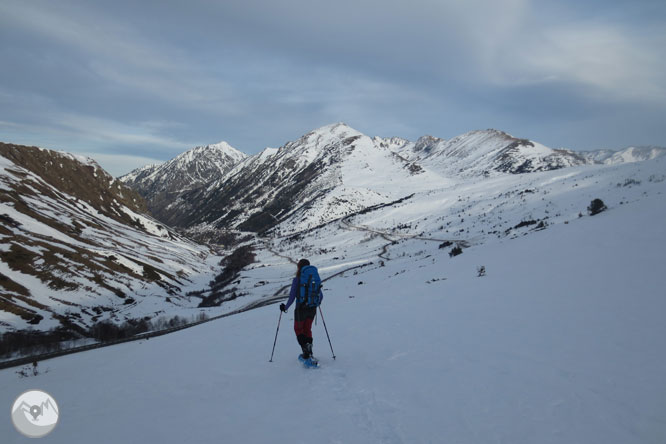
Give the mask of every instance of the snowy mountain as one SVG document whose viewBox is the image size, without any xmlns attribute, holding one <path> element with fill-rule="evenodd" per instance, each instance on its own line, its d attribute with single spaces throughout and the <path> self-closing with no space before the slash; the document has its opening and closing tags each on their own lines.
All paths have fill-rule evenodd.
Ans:
<svg viewBox="0 0 666 444">
<path fill-rule="evenodd" d="M 137 191 L 147 200 L 149 209 L 154 216 L 168 225 L 173 226 L 179 226 L 181 221 L 188 209 L 188 200 L 185 196 L 192 191 L 222 177 L 239 162 L 248 156 L 237 150 L 224 141 L 216 144 L 196 147 L 183 153 L 163 164 L 146 166 L 135 170 L 126 175 L 118 178 L 123 182 Z"/>
<path fill-rule="evenodd" d="M 434 173 L 428 172 L 385 147 L 376 145 L 371 138 L 341 123 L 320 128 L 278 149 L 268 149 L 239 163 L 223 178 L 196 192 L 188 194 L 188 198 L 197 205 L 184 220 L 186 226 L 211 226 L 257 232 L 264 232 L 279 223 L 284 233 L 305 230 L 374 205 L 383 204 L 401 198 L 410 193 L 430 187 L 433 182 L 443 183 L 447 181 Z"/>
<path fill-rule="evenodd" d="M 2 240 L 0 251 L 0 328 L 10 330 L 23 329 L 29 326 L 41 330 L 59 327 L 81 332 L 97 321 L 109 319 L 117 323 L 129 319 L 187 312 L 188 307 L 195 308 L 201 300 L 184 296 L 186 288 L 210 277 L 216 260 L 207 248 L 183 239 L 169 228 L 147 216 L 144 200 L 132 190 L 108 174 L 92 160 L 45 149 L 0 143 L 0 236 Z"/>
<path fill-rule="evenodd" d="M 632 148 L 619 152 L 580 153 L 564 149 L 552 149 L 533 141 L 517 138 L 498 130 L 473 131 L 448 140 L 425 135 L 414 142 L 401 138 L 371 138 L 342 123 L 338 123 L 317 129 L 277 149 L 269 148 L 254 156 L 236 155 L 215 173 L 191 177 L 187 170 L 200 168 L 200 157 L 188 152 L 169 162 L 158 171 L 153 167 L 135 171 L 123 179 L 151 201 L 151 208 L 161 221 L 186 229 L 187 234 L 201 241 L 224 244 L 230 230 L 266 233 L 270 230 L 284 234 L 306 230 L 345 216 L 405 198 L 419 191 L 441 187 L 463 180 L 540 172 L 591 164 L 616 164 L 656 158 L 666 150 L 658 148 Z"/>
</svg>

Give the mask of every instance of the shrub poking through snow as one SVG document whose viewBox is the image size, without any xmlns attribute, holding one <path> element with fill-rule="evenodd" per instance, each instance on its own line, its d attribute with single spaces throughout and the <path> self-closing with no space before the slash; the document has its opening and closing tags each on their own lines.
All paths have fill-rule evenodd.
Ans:
<svg viewBox="0 0 666 444">
<path fill-rule="evenodd" d="M 602 200 L 597 198 L 597 199 L 592 200 L 590 204 L 587 208 L 587 210 L 590 216 L 596 215 L 597 214 L 606 210 L 607 208 L 603 201 Z"/>
</svg>

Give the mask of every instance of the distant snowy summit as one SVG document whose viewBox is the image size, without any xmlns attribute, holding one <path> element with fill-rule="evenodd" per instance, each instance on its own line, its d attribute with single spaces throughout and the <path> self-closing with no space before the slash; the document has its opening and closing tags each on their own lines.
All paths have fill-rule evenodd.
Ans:
<svg viewBox="0 0 666 444">
<path fill-rule="evenodd" d="M 183 194 L 206 184 L 212 180 L 222 176 L 237 164 L 248 156 L 230 145 L 226 142 L 222 142 L 193 148 L 162 164 L 145 166 L 137 169 L 119 178 L 123 182 L 137 191 L 147 200 L 149 209 L 157 218 L 170 225 L 176 222 L 167 208 Z"/>
<path fill-rule="evenodd" d="M 212 175 L 226 172 L 237 163 L 248 156 L 235 148 L 223 141 L 218 143 L 193 148 L 162 164 L 148 165 L 137 169 L 119 178 L 125 183 L 134 187 L 151 187 L 157 185 L 165 189 L 170 188 L 174 181 L 183 180 L 185 186 L 191 188 L 202 182 L 207 182 Z"/>
<path fill-rule="evenodd" d="M 182 228 L 205 227 L 257 232 L 261 233 L 280 224 L 296 231 L 397 199 L 436 184 L 444 187 L 448 182 L 506 174 L 524 174 L 592 164 L 613 164 L 645 160 L 664 155 L 666 148 L 631 148 L 621 151 L 578 152 L 566 149 L 553 149 L 531 140 L 518 138 L 494 129 L 472 131 L 448 140 L 426 135 L 413 142 L 401 137 L 370 137 L 343 123 L 335 123 L 314 130 L 278 148 L 269 148 L 253 156 L 248 156 L 224 143 L 195 148 L 162 165 L 145 167 L 122 177 L 123 181 L 134 188 L 146 199 L 153 214 L 166 224 Z"/>
</svg>

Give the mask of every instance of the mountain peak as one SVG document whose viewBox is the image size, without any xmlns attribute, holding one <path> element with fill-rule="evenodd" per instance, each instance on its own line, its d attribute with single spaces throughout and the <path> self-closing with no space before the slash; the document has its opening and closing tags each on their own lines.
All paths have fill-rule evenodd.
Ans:
<svg viewBox="0 0 666 444">
<path fill-rule="evenodd" d="M 305 137 L 311 137 L 332 136 L 336 138 L 344 138 L 363 135 L 362 133 L 342 122 L 337 122 L 339 123 L 335 123 L 323 126 L 308 133 Z"/>
<path fill-rule="evenodd" d="M 247 155 L 233 147 L 225 141 L 222 141 L 217 143 L 195 147 L 181 154 L 171 161 L 176 161 L 177 159 L 184 160 L 187 162 L 191 162 L 200 156 L 225 156 L 230 158 L 233 162 L 237 162 L 247 157 Z"/>
<path fill-rule="evenodd" d="M 227 142 L 223 140 L 219 142 L 207 145 L 207 147 L 217 149 L 235 149 Z"/>
<path fill-rule="evenodd" d="M 285 152 L 298 152 L 300 157 L 307 163 L 322 155 L 323 151 L 335 147 L 340 148 L 344 145 L 348 145 L 351 141 L 346 139 L 359 139 L 365 135 L 342 122 L 338 123 L 327 125 L 311 131 L 303 136 L 299 139 L 288 143 L 281 148 Z"/>
</svg>

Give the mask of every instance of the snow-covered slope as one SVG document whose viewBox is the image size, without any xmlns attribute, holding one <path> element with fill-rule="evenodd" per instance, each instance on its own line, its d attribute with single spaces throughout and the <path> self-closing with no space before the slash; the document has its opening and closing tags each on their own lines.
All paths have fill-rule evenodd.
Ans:
<svg viewBox="0 0 666 444">
<path fill-rule="evenodd" d="M 126 319 L 165 314 L 184 313 L 188 307 L 196 307 L 201 300 L 184 296 L 187 288 L 211 277 L 216 260 L 207 248 L 183 239 L 168 228 L 146 215 L 145 205 L 140 196 L 109 175 L 93 161 L 34 147 L 0 144 L 0 314 L 0 330 L 12 330 L 30 327 L 42 330 L 63 326 L 71 330 L 83 331 L 94 322 L 107 319 L 120 323 Z"/>
<path fill-rule="evenodd" d="M 409 211 L 389 207 L 352 218 L 347 224 L 331 224 L 295 240 L 274 243 L 287 257 L 309 256 L 326 279 L 323 315 L 337 359 L 333 361 L 321 317 L 314 329 L 315 352 L 323 366 L 315 371 L 302 368 L 296 359 L 299 350 L 291 327 L 293 312 L 282 316 L 273 363 L 268 363 L 279 314 L 273 305 L 162 337 L 40 362 L 41 375 L 20 380 L 13 369 L 0 371 L 0 397 L 8 406 L 22 392 L 37 386 L 53 395 L 59 404 L 61 421 L 47 440 L 54 443 L 86 442 L 94 435 L 96 442 L 203 442 L 440 443 L 554 443 L 654 444 L 664 442 L 666 427 L 663 420 L 666 379 L 664 300 L 666 180 L 664 159 L 649 162 L 610 167 L 586 166 L 529 175 L 507 176 L 487 184 L 488 199 L 484 200 L 480 181 L 474 181 L 475 193 L 463 188 L 416 195 L 403 203 L 424 208 L 417 227 L 407 228 Z M 448 230 L 472 228 L 476 224 L 509 226 L 529 216 L 542 217 L 541 202 L 551 201 L 552 222 L 544 229 L 518 228 L 500 237 L 492 235 L 452 259 L 439 241 L 416 236 L 438 217 L 456 217 Z M 240 282 L 257 296 L 268 293 L 267 287 L 289 284 L 295 266 L 265 251 L 264 262 L 244 272 Z M 609 210 L 590 218 L 584 209 L 591 196 L 603 198 Z M 7 420 L 0 423 L 4 443 L 24 442 Z M 377 234 L 392 217 L 401 228 L 390 234 Z M 482 222 L 478 212 L 483 209 L 493 220 Z M 430 217 L 424 214 L 427 202 L 434 202 Z M 477 277 L 481 264 L 487 269 L 485 277 Z"/>
<path fill-rule="evenodd" d="M 190 204 L 185 196 L 190 192 L 222 177 L 239 162 L 248 156 L 224 142 L 196 147 L 187 151 L 165 163 L 157 165 L 151 165 L 137 169 L 119 179 L 137 191 L 147 200 L 150 210 L 158 219 L 171 226 L 179 226 L 183 216 L 188 210 Z"/>
</svg>

